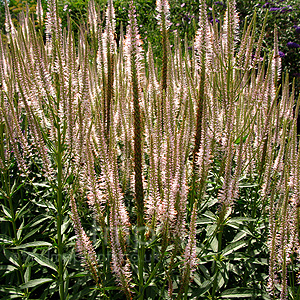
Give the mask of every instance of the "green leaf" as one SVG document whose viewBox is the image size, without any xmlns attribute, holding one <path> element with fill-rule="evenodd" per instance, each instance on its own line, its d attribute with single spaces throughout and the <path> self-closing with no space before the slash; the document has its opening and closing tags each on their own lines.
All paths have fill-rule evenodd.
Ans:
<svg viewBox="0 0 300 300">
<path fill-rule="evenodd" d="M 2 208 L 5 215 L 11 220 L 12 220 L 12 216 L 9 208 L 8 208 L 3 205 L 2 204 Z"/>
<path fill-rule="evenodd" d="M 214 252 L 218 252 L 218 240 L 216 236 L 215 235 L 212 239 L 212 240 L 210 244 L 211 248 Z"/>
<path fill-rule="evenodd" d="M 71 221 L 72 220 L 68 219 L 67 220 L 63 222 L 61 230 L 61 234 L 64 234 L 68 227 Z"/>
<path fill-rule="evenodd" d="M 31 280 L 24 284 L 20 285 L 20 289 L 24 289 L 28 288 L 35 287 L 38 285 L 49 282 L 53 282 L 53 278 L 39 278 L 41 279 L 37 279 Z"/>
<path fill-rule="evenodd" d="M 15 193 L 25 184 L 25 180 L 24 182 L 17 186 L 16 181 L 15 181 L 11 189 L 10 197 L 12 198 Z"/>
<path fill-rule="evenodd" d="M 24 224 L 24 218 L 20 226 L 17 231 L 17 240 L 20 240 L 21 235 L 23 230 Z"/>
<path fill-rule="evenodd" d="M 34 241 L 36 242 L 32 242 L 21 245 L 15 247 L 9 248 L 12 249 L 23 249 L 29 247 L 41 247 L 48 246 L 48 247 L 52 246 L 52 244 L 48 242 L 40 241 Z"/>
<path fill-rule="evenodd" d="M 35 234 L 40 228 L 36 228 L 32 230 L 26 235 L 25 236 L 22 240 L 22 242 L 26 240 L 28 238 Z"/>
<path fill-rule="evenodd" d="M 5 272 L 4 273 L 2 276 L 6 275 L 14 271 L 18 270 L 17 267 L 16 267 L 12 265 L 0 265 L 0 270 Z"/>
<path fill-rule="evenodd" d="M 215 215 L 210 211 L 205 211 L 207 212 L 203 213 L 204 216 L 214 221 L 218 220 L 217 219 L 216 215 Z"/>
<path fill-rule="evenodd" d="M 208 225 L 206 229 L 207 236 L 210 237 L 213 235 L 215 235 L 217 227 L 217 224 L 211 224 L 213 225 Z"/>
<path fill-rule="evenodd" d="M 25 253 L 34 258 L 35 261 L 41 265 L 52 269 L 55 271 L 58 269 L 54 262 L 52 261 L 40 254 L 28 252 L 24 251 Z"/>
<path fill-rule="evenodd" d="M 0 234 L 0 245 L 6 245 L 13 244 L 13 239 L 10 237 L 6 235 L 2 234 Z"/>
<path fill-rule="evenodd" d="M 239 188 L 251 188 L 259 186 L 257 185 L 259 184 L 253 184 L 255 183 L 250 184 L 249 182 L 249 184 L 245 183 L 241 185 L 239 185 Z"/>
<path fill-rule="evenodd" d="M 31 267 L 29 264 L 29 267 L 28 265 L 24 274 L 24 282 L 26 283 L 30 281 L 31 273 Z"/>
<path fill-rule="evenodd" d="M 208 224 L 213 224 L 214 222 L 212 219 L 208 218 L 199 218 L 201 219 L 197 220 L 197 224 L 199 225 Z"/>
<path fill-rule="evenodd" d="M 16 220 L 17 220 L 17 219 L 22 217 L 23 215 L 27 213 L 26 209 L 27 209 L 30 203 L 29 201 L 25 206 L 23 206 L 16 214 L 16 218 L 15 216 Z"/>
<path fill-rule="evenodd" d="M 46 183 L 33 183 L 33 186 L 36 186 L 40 188 L 42 187 L 46 188 L 50 188 L 50 185 Z"/>
<path fill-rule="evenodd" d="M 2 300 L 7 299 L 23 298 L 24 297 L 24 293 L 21 292 L 19 288 L 10 286 L 1 286 L 0 288 L 0 292 L 6 294 L 6 297 L 1 298 Z"/>
<path fill-rule="evenodd" d="M 104 290 L 121 290 L 121 287 L 116 286 L 113 286 L 109 287 L 104 287 Z"/>
<path fill-rule="evenodd" d="M 239 145 L 241 141 L 241 137 L 240 137 L 236 139 L 234 143 L 237 145 Z M 245 135 L 247 136 L 242 137 L 243 143 L 245 142 L 249 134 Z"/>
<path fill-rule="evenodd" d="M 216 276 L 213 276 L 211 279 L 204 281 L 200 287 L 193 291 L 191 298 L 196 297 L 199 299 L 198 297 L 199 297 L 206 293 L 212 286 L 214 282 L 214 280 Z"/>
<path fill-rule="evenodd" d="M 251 222 L 256 221 L 256 219 L 248 217 L 233 217 L 235 218 L 230 218 L 227 222 L 227 224 L 233 223 L 237 223 L 243 225 L 245 221 L 246 222 Z"/>
<path fill-rule="evenodd" d="M 236 242 L 242 239 L 247 236 L 247 233 L 242 231 L 238 232 L 232 241 L 233 242 L 231 243 Z"/>
<path fill-rule="evenodd" d="M 217 286 L 216 290 L 218 291 L 222 288 L 225 283 L 225 280 L 224 275 L 226 274 L 222 274 L 220 271 L 218 274 L 217 272 L 217 276 L 216 283 L 217 281 Z"/>
<path fill-rule="evenodd" d="M 19 267 L 18 259 L 16 255 L 17 254 L 15 254 L 12 252 L 4 248 L 3 251 L 4 254 L 7 259 L 13 264 L 18 267 Z"/>
<path fill-rule="evenodd" d="M 206 278 L 206 279 L 210 279 L 211 276 L 207 268 L 204 266 L 200 264 L 199 263 L 198 267 L 203 273 Z"/>
<path fill-rule="evenodd" d="M 2 298 L 1 299 L 1 300 L 5 300 L 16 299 L 20 298 L 24 299 L 24 295 L 25 295 L 24 293 L 20 294 L 22 293 L 19 294 L 9 295 Z"/>
<path fill-rule="evenodd" d="M 41 223 L 47 220 L 48 219 L 53 218 L 50 216 L 40 215 L 38 216 L 31 222 L 26 225 L 25 228 L 29 227 L 32 228 Z"/>
<path fill-rule="evenodd" d="M 226 247 L 224 249 L 222 252 L 222 255 L 225 256 L 226 256 L 236 251 L 241 248 L 245 247 L 247 244 L 247 242 L 243 240 L 241 240 L 230 244 Z"/>
<path fill-rule="evenodd" d="M 257 296 L 261 295 L 260 294 L 256 289 L 242 288 L 234 288 L 226 290 L 220 295 L 221 298 L 225 298 L 229 299 L 234 298 L 241 298 L 239 299 L 245 298 L 249 298 Z"/>
</svg>

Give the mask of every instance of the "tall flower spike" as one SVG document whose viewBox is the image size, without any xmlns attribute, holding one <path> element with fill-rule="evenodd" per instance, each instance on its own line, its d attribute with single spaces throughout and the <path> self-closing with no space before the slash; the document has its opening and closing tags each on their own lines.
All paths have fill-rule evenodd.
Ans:
<svg viewBox="0 0 300 300">
<path fill-rule="evenodd" d="M 281 58 L 279 54 L 278 43 L 278 35 L 277 26 L 275 26 L 274 31 L 274 48 L 272 64 L 272 76 L 274 80 L 275 89 L 277 87 L 277 83 L 280 78 L 281 72 Z"/>
<path fill-rule="evenodd" d="M 137 209 L 137 217 L 138 227 L 144 226 L 144 201 L 142 175 L 142 124 L 140 102 L 142 93 L 140 88 L 142 77 L 142 49 L 141 47 L 142 43 L 138 31 L 135 13 L 135 8 L 131 0 L 129 14 L 129 24 L 127 28 L 125 43 L 125 47 L 127 70 L 131 83 L 132 89 L 134 124 L 134 169 L 135 177 L 135 197 Z"/>
<path fill-rule="evenodd" d="M 54 50 L 55 43 L 58 42 L 57 48 L 58 47 L 60 47 L 62 42 L 61 39 L 61 20 L 58 15 L 57 6 L 57 1 L 55 0 L 49 0 L 48 3 L 48 7 L 46 15 L 46 31 L 45 29 L 46 36 L 46 40 L 47 48 L 51 54 L 53 49 Z"/>
<path fill-rule="evenodd" d="M 133 76 L 135 76 L 139 85 L 138 89 L 139 95 L 141 86 L 144 82 L 144 75 L 143 56 L 142 41 L 139 33 L 137 24 L 135 7 L 133 6 L 133 2 L 131 1 L 129 12 L 129 23 L 127 27 L 125 40 L 124 43 L 124 54 L 126 61 L 126 73 L 133 85 Z M 134 75 L 133 73 L 134 70 Z"/>
<path fill-rule="evenodd" d="M 43 15 L 43 10 L 41 2 L 41 0 L 37 0 L 36 10 L 37 20 L 40 26 L 42 25 Z"/>
<path fill-rule="evenodd" d="M 106 124 L 106 138 L 109 139 L 110 124 L 111 114 L 111 108 L 114 92 L 114 65 L 116 48 L 115 33 L 115 16 L 113 4 L 113 0 L 109 0 L 107 9 L 106 14 L 106 24 L 105 31 L 103 35 L 103 42 L 104 62 L 106 81 L 106 91 L 104 101 L 104 121 Z"/>
<path fill-rule="evenodd" d="M 98 285 L 99 281 L 98 270 L 99 268 L 95 251 L 91 242 L 89 238 L 83 228 L 79 217 L 75 200 L 73 194 L 71 194 L 70 202 L 71 208 L 71 217 L 74 225 L 76 237 L 76 242 L 77 250 L 81 256 L 84 266 L 90 271 L 93 278 Z"/>
<path fill-rule="evenodd" d="M 202 0 L 200 4 L 200 17 L 199 24 L 200 28 L 198 30 L 197 35 L 195 41 L 195 48 L 197 52 L 198 59 L 198 63 L 200 74 L 200 78 L 198 95 L 197 104 L 197 120 L 195 138 L 195 144 L 193 152 L 193 157 L 194 167 L 195 169 L 196 158 L 196 154 L 199 150 L 201 140 L 202 126 L 204 112 L 205 106 L 205 101 L 206 95 L 205 97 L 206 75 L 206 55 L 208 42 L 207 35 L 208 28 L 207 19 L 206 8 L 206 4 L 204 0 Z"/>
<path fill-rule="evenodd" d="M 156 8 L 158 12 L 157 18 L 162 31 L 164 27 L 167 29 L 169 29 L 171 22 L 169 21 L 170 13 L 170 7 L 168 1 L 169 0 L 157 0 L 156 3 Z"/>
<path fill-rule="evenodd" d="M 162 131 L 164 127 L 164 125 L 163 118 L 165 110 L 165 101 L 167 92 L 168 78 L 168 35 L 167 33 L 169 28 L 171 24 L 169 20 L 169 9 L 170 9 L 169 5 L 168 0 L 157 0 L 156 5 L 156 9 L 157 7 L 158 14 L 157 18 L 159 23 L 162 34 L 163 59 L 162 60 L 162 71 L 161 94 L 161 99 L 160 110 L 161 118 L 160 123 L 161 121 Z"/>
<path fill-rule="evenodd" d="M 238 15 L 236 11 L 236 1 L 234 0 L 229 0 L 227 6 L 224 23 L 224 28 L 222 40 L 223 45 L 224 49 L 225 57 L 231 61 L 233 59 L 234 55 L 235 46 L 237 41 L 238 28 L 239 18 L 238 20 Z"/>
<path fill-rule="evenodd" d="M 95 1 L 94 0 L 90 0 L 88 4 L 88 18 L 90 29 L 93 32 L 91 33 L 96 33 L 97 31 L 97 14 L 95 5 Z"/>
<path fill-rule="evenodd" d="M 13 38 L 16 36 L 16 30 L 12 21 L 12 20 L 8 5 L 7 0 L 5 0 L 5 29 L 7 34 L 8 32 L 8 40 L 10 40 L 10 33 Z"/>
<path fill-rule="evenodd" d="M 186 287 L 189 283 L 190 278 L 193 272 L 195 271 L 197 263 L 196 241 L 196 227 L 197 205 L 198 205 L 197 201 L 193 203 L 193 207 L 190 225 L 190 230 L 188 240 L 188 242 L 185 249 L 184 258 L 184 263 L 182 276 L 181 285 L 178 295 L 176 299 L 182 299 L 181 297 Z"/>
<path fill-rule="evenodd" d="M 120 226 L 122 226 L 118 216 L 117 206 L 115 202 L 111 207 L 110 214 L 110 236 L 112 255 L 112 260 L 111 262 L 112 270 L 116 275 L 118 281 L 121 285 L 124 292 L 126 296 L 127 300 L 132 299 L 130 289 L 130 284 L 131 276 L 130 265 L 128 260 L 125 256 L 125 251 L 122 239 L 122 235 L 120 233 Z"/>
</svg>

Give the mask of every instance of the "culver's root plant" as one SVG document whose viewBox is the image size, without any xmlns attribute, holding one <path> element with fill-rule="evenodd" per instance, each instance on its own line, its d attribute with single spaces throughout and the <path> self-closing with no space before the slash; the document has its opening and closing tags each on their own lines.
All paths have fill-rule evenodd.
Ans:
<svg viewBox="0 0 300 300">
<path fill-rule="evenodd" d="M 77 42 L 69 18 L 67 28 L 62 28 L 56 0 L 49 0 L 45 19 L 40 1 L 37 6 L 37 17 L 25 12 L 20 15 L 18 27 L 13 24 L 6 2 L 6 33 L 0 37 L 0 108 L 1 230 L 1 297 L 29 299 L 229 299 L 299 299 L 299 253 L 300 161 L 297 131 L 299 100 L 294 98 L 295 86 L 289 87 L 289 74 L 282 74 L 278 43 L 278 31 L 274 28 L 274 49 L 268 53 L 261 53 L 265 26 L 256 41 L 256 15 L 240 30 L 235 0 L 229 0 L 224 18 L 219 22 L 209 19 L 205 0 L 201 0 L 199 7 L 199 25 L 191 51 L 182 45 L 178 35 L 172 41 L 169 35 L 170 17 L 168 1 L 157 1 L 157 16 L 163 49 L 161 66 L 155 64 L 151 45 L 144 49 L 137 24 L 137 10 L 132 0 L 129 6 L 129 21 L 124 34 L 116 38 L 113 0 L 108 0 L 106 13 L 100 11 L 96 1 L 89 1 L 88 24 L 81 25 Z"/>
</svg>

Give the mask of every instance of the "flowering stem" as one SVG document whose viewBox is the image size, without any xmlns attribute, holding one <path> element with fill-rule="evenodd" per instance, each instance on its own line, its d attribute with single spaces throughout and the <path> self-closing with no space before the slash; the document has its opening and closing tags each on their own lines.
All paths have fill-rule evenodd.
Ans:
<svg viewBox="0 0 300 300">
<path fill-rule="evenodd" d="M 152 272 L 149 277 L 144 286 L 143 285 L 142 293 L 144 293 L 144 291 L 150 284 L 153 278 L 156 274 L 156 273 L 162 262 L 165 256 L 164 254 L 168 244 L 166 243 L 164 243 L 162 247 L 161 252 L 160 258 L 159 260 L 152 271 Z"/>
<path fill-rule="evenodd" d="M 226 208 L 227 207 L 223 206 L 220 213 L 218 223 L 218 233 L 217 231 L 218 237 L 218 250 L 217 257 L 215 263 L 215 271 L 214 269 L 215 276 L 212 293 L 212 300 L 216 299 L 215 296 L 217 290 L 218 278 L 217 273 L 218 275 L 219 270 L 219 266 L 218 262 L 220 259 L 220 253 L 222 249 L 222 239 L 224 227 L 224 219 L 226 212 Z"/>
<path fill-rule="evenodd" d="M 135 191 L 135 198 L 137 210 L 138 245 L 138 263 L 139 285 L 139 289 L 140 295 L 139 299 L 143 299 L 143 274 L 144 266 L 145 240 L 144 233 L 145 235 L 144 222 L 144 201 L 142 175 L 142 125 L 140 109 L 139 100 L 139 92 L 137 72 L 137 68 L 135 60 L 135 56 L 132 59 L 132 75 L 133 95 L 134 117 L 134 155 Z"/>
<path fill-rule="evenodd" d="M 63 186 L 62 179 L 62 147 L 60 130 L 59 125 L 57 131 L 58 136 L 58 140 L 56 156 L 57 168 L 57 239 L 58 261 L 59 264 L 58 269 L 59 292 L 59 294 L 61 300 L 65 299 L 64 284 L 63 278 L 64 272 L 63 259 L 62 261 L 63 250 L 62 235 L 61 230 L 63 219 L 63 199 L 62 190 Z"/>
<path fill-rule="evenodd" d="M 106 135 L 107 141 L 109 140 L 110 130 L 110 122 L 111 108 L 111 104 L 113 96 L 113 90 L 114 70 L 114 57 L 109 50 L 107 54 L 108 64 L 108 69 L 107 84 L 106 103 L 107 107 L 106 105 Z"/>
<path fill-rule="evenodd" d="M 162 68 L 162 85 L 161 104 L 161 119 L 162 133 L 164 129 L 164 117 L 165 101 L 167 93 L 167 79 L 168 73 L 167 75 L 168 69 L 168 58 L 167 39 L 167 38 L 166 17 L 163 11 L 162 14 L 162 45 L 163 49 Z"/>
</svg>

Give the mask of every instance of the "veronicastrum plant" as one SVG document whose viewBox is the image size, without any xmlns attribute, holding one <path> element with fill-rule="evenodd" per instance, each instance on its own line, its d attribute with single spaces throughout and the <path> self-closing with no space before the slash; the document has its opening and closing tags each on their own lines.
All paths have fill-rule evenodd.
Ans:
<svg viewBox="0 0 300 300">
<path fill-rule="evenodd" d="M 157 14 L 163 51 L 161 66 L 155 65 L 150 44 L 146 53 L 140 38 L 134 2 L 130 2 L 128 26 L 116 40 L 113 0 L 108 0 L 105 17 L 93 0 L 88 5 L 88 24 L 79 27 L 78 45 L 75 40 L 69 19 L 67 28 L 62 28 L 55 0 L 49 0 L 45 21 L 40 0 L 37 6 L 37 27 L 28 13 L 20 15 L 20 25 L 16 29 L 6 8 L 6 35 L 0 38 L 1 123 L 0 134 L 2 221 L 9 221 L 8 237 L 1 243 L 8 263 L 2 268 L 10 286 L 1 291 L 25 299 L 39 298 L 82 299 L 89 297 L 104 299 L 186 299 L 203 297 L 209 299 L 229 298 L 298 299 L 300 293 L 296 285 L 299 268 L 299 215 L 300 163 L 296 125 L 299 105 L 294 97 L 294 86 L 290 92 L 288 74 L 281 75 L 277 33 L 274 28 L 274 50 L 269 53 L 261 53 L 266 22 L 260 35 L 256 41 L 256 15 L 240 30 L 234 0 L 228 1 L 224 19 L 219 22 L 209 22 L 205 0 L 199 2 L 199 25 L 191 53 L 186 42 L 183 48 L 179 38 L 169 39 L 169 5 L 167 0 L 157 1 Z M 20 223 L 20 205 L 12 204 L 16 188 L 11 183 L 12 177 L 29 187 L 38 187 L 31 173 L 34 168 L 43 179 L 47 200 L 32 202 L 49 213 L 53 221 L 46 229 L 49 235 L 38 241 L 31 235 L 30 243 L 24 244 L 16 230 Z M 66 257 L 73 245 L 67 230 L 71 219 L 74 227 L 77 253 L 94 282 L 94 287 L 82 293 L 74 282 L 83 272 Z M 49 285 L 45 292 L 39 292 L 38 284 Z M 56 253 L 57 259 L 46 257 L 45 251 Z M 16 163 L 19 171 L 13 174 L 10 165 Z M 44 40 L 41 30 L 44 21 L 46 29 Z"/>
</svg>

